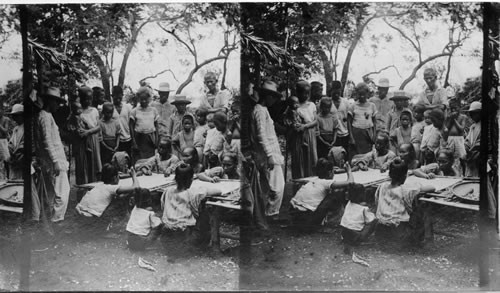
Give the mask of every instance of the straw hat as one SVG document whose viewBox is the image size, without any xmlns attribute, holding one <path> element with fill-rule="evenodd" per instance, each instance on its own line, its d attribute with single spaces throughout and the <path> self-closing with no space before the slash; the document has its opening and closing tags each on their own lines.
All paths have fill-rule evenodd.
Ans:
<svg viewBox="0 0 500 293">
<path fill-rule="evenodd" d="M 377 86 L 378 87 L 386 88 L 391 87 L 393 86 L 390 86 L 389 79 L 387 78 L 380 78 L 378 83 Z"/>
<path fill-rule="evenodd" d="M 188 100 L 187 101 L 187 97 L 183 95 L 177 95 L 174 97 L 174 101 L 173 101 L 170 103 L 174 105 L 177 104 L 189 104 L 192 102 Z"/>
<path fill-rule="evenodd" d="M 469 112 L 481 111 L 482 109 L 482 103 L 477 101 L 475 101 L 471 103 L 468 111 Z"/>
<path fill-rule="evenodd" d="M 410 99 L 410 95 L 404 91 L 398 90 L 393 92 L 393 96 L 390 98 L 388 99 L 393 100 Z"/>
<path fill-rule="evenodd" d="M 51 98 L 55 99 L 59 102 L 62 103 L 66 103 L 66 100 L 62 98 L 60 93 L 60 89 L 55 87 L 48 87 L 43 95 L 46 98 Z"/>
<path fill-rule="evenodd" d="M 280 98 L 283 96 L 282 95 L 278 90 L 277 84 L 275 82 L 267 80 L 268 81 L 263 82 L 261 87 L 255 87 L 254 90 L 255 90 L 261 95 L 270 95 L 274 97 Z"/>
<path fill-rule="evenodd" d="M 14 104 L 10 113 L 8 113 L 9 115 L 20 114 L 24 113 L 24 106 L 21 104 Z"/>
<path fill-rule="evenodd" d="M 159 84 L 159 89 L 156 91 L 161 92 L 169 92 L 174 90 L 170 89 L 170 86 L 168 82 L 163 82 Z"/>
</svg>

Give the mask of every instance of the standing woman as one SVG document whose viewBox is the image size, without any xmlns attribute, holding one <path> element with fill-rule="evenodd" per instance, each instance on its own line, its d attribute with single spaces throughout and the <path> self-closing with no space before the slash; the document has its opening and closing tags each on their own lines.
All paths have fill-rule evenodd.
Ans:
<svg viewBox="0 0 500 293">
<path fill-rule="evenodd" d="M 97 109 L 91 106 L 93 97 L 93 93 L 91 88 L 84 86 L 79 89 L 80 103 L 82 107 L 82 112 L 80 116 L 86 127 L 78 129 L 79 135 L 86 139 L 86 155 L 87 161 L 86 168 L 86 172 L 89 182 L 95 182 L 99 180 L 99 176 L 101 172 L 102 167 L 100 155 L 99 132 L 100 132 L 99 119 L 99 113 Z"/>
<path fill-rule="evenodd" d="M 313 171 L 317 161 L 317 143 L 316 139 L 317 123 L 316 115 L 317 109 L 315 104 L 309 100 L 311 85 L 305 81 L 299 81 L 296 85 L 296 94 L 299 100 L 299 104 L 297 111 L 303 122 L 296 129 L 297 133 L 301 133 L 304 135 L 295 135 L 291 140 L 298 140 L 291 144 L 297 147 L 292 152 L 292 177 L 295 179 L 313 176 Z"/>
<path fill-rule="evenodd" d="M 154 156 L 158 138 L 158 123 L 159 115 L 156 109 L 150 106 L 149 104 L 151 96 L 150 89 L 146 87 L 140 87 L 136 94 L 140 104 L 130 112 L 130 129 L 132 140 L 132 149 L 138 156 L 132 159 L 135 161 L 141 159 L 146 159 Z"/>
<path fill-rule="evenodd" d="M 359 83 L 354 90 L 354 94 L 357 98 L 357 101 L 351 105 L 349 112 L 349 122 L 352 126 L 352 133 L 355 144 L 355 150 L 356 154 L 364 154 L 372 151 L 373 145 L 375 141 L 375 136 L 376 116 L 377 112 L 375 104 L 367 101 L 370 95 L 370 89 L 366 83 Z"/>
</svg>

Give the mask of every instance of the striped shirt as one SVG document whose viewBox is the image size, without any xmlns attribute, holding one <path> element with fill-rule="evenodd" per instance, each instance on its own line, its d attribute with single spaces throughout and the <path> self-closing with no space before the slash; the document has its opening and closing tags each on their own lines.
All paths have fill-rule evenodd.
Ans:
<svg viewBox="0 0 500 293">
<path fill-rule="evenodd" d="M 284 159 L 281 153 L 280 147 L 274 126 L 274 123 L 269 113 L 267 108 L 259 104 L 257 104 L 254 108 L 252 115 L 251 131 L 252 141 L 256 150 L 257 160 L 265 160 L 266 163 L 268 157 L 273 157 L 275 163 L 278 165 L 284 164 Z M 261 157 L 265 154 L 265 158 Z"/>
<path fill-rule="evenodd" d="M 64 151 L 64 147 L 61 140 L 58 127 L 56 124 L 52 114 L 42 109 L 39 114 L 38 121 L 39 127 L 38 129 L 39 133 L 38 137 L 41 144 L 39 157 L 43 163 L 53 165 L 49 167 L 53 167 L 55 165 L 59 165 L 60 171 L 64 171 L 68 170 L 69 165 Z"/>
</svg>

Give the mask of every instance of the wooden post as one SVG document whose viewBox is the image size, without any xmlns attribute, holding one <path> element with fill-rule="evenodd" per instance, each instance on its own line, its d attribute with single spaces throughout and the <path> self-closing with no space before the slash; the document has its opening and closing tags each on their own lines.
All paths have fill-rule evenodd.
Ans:
<svg viewBox="0 0 500 293">
<path fill-rule="evenodd" d="M 29 15 L 27 5 L 19 5 L 20 22 L 22 43 L 23 65 L 23 74 L 22 81 L 23 91 L 25 128 L 24 155 L 25 162 L 23 172 L 24 183 L 23 202 L 23 219 L 21 243 L 20 244 L 20 282 L 19 289 L 22 291 L 29 291 L 29 275 L 31 264 L 31 232 L 27 224 L 32 215 L 31 188 L 31 169 L 32 149 L 31 151 L 32 141 L 31 137 L 32 129 L 32 103 L 29 96 L 31 91 L 32 76 L 31 73 L 31 60 L 28 45 L 28 37 L 27 39 Z"/>
</svg>

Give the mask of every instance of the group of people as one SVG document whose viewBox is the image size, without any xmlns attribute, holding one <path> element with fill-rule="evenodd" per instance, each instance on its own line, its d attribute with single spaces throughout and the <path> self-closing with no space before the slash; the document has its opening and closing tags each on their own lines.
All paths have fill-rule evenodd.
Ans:
<svg viewBox="0 0 500 293">
<path fill-rule="evenodd" d="M 127 229 L 131 234 L 142 236 L 150 228 L 158 226 L 156 220 L 145 220 L 154 217 L 150 208 L 152 196 L 137 184 L 136 175 L 162 174 L 166 177 L 173 175 L 177 185 L 161 194 L 161 224 L 170 230 L 184 230 L 196 224 L 200 212 L 199 203 L 204 196 L 188 191 L 193 178 L 215 183 L 222 179 L 239 179 L 239 135 L 240 131 L 239 112 L 239 101 L 233 98 L 230 91 L 219 89 L 217 75 L 209 71 L 204 78 L 207 90 L 198 108 L 192 109 L 187 107 L 191 102 L 185 96 L 175 95 L 173 99 L 169 99 L 171 90 L 168 83 L 161 83 L 158 89 L 158 100 L 153 100 L 155 93 L 151 87 L 141 86 L 135 94 L 137 105 L 133 107 L 133 101 L 123 101 L 123 89 L 117 85 L 111 90 L 112 101 L 105 101 L 103 92 L 84 86 L 78 88 L 78 96 L 70 100 L 69 106 L 58 87 L 45 87 L 38 95 L 40 103 L 34 103 L 35 109 L 33 139 L 33 187 L 32 198 L 33 220 L 40 221 L 40 199 L 46 200 L 50 208 L 51 221 L 55 223 L 63 221 L 67 210 L 70 190 L 69 164 L 74 157 L 75 181 L 77 185 L 98 182 L 94 188 L 79 198 L 76 209 L 79 214 L 89 217 L 100 217 L 114 198 L 131 197 L 136 200 Z M 10 132 L 10 140 L 2 150 L 3 159 L 10 166 L 9 179 L 23 179 L 22 168 L 24 132 L 23 123 L 23 105 L 13 105 L 10 115 L 18 125 Z M 134 183 L 131 187 L 118 186 L 119 179 L 131 175 Z M 7 134 L 6 119 L 0 118 L 0 134 Z M 131 236 L 132 246 L 137 246 L 137 239 Z M 146 229 L 145 222 L 152 223 Z M 67 155 L 67 149 L 72 149 L 71 153 Z M 61 112 L 66 114 L 61 120 Z"/>
<path fill-rule="evenodd" d="M 423 187 L 417 191 L 403 184 L 408 174 L 430 179 L 440 176 L 465 177 L 479 177 L 481 118 L 481 102 L 473 101 L 467 109 L 463 109 L 462 101 L 438 85 L 436 72 L 432 67 L 424 70 L 425 89 L 413 101 L 409 94 L 401 90 L 391 92 L 388 78 L 380 78 L 376 93 L 365 83 L 360 83 L 354 87 L 352 99 L 341 98 L 342 83 L 333 80 L 331 96 L 323 96 L 322 83 L 299 80 L 292 96 L 285 98 L 278 90 L 278 86 L 272 80 L 266 80 L 249 95 L 254 104 L 250 117 L 249 147 L 244 147 L 248 163 L 253 164 L 258 172 L 248 173 L 249 182 L 260 182 L 263 187 L 252 183 L 254 194 L 262 195 L 264 213 L 270 221 L 278 215 L 283 197 L 285 162 L 290 154 L 292 179 L 296 179 L 317 176 L 299 189 L 291 201 L 297 224 L 311 230 L 311 226 L 320 226 L 329 211 L 344 210 L 341 224 L 346 230 L 344 239 L 357 241 L 373 231 L 376 219 L 379 226 L 404 227 L 409 220 L 413 201 L 420 192 L 431 191 L 431 187 Z M 349 181 L 344 183 L 332 182 L 333 174 L 369 169 L 387 170 L 392 181 L 380 185 L 375 195 L 376 202 L 374 215 L 364 205 L 364 189 Z M 490 188 L 490 216 L 495 217 L 495 198 Z M 284 136 L 286 143 L 285 151 L 280 145 L 280 136 Z M 344 190 L 348 190 L 348 195 L 344 196 Z M 253 200 L 259 201 L 258 196 Z"/>
</svg>

